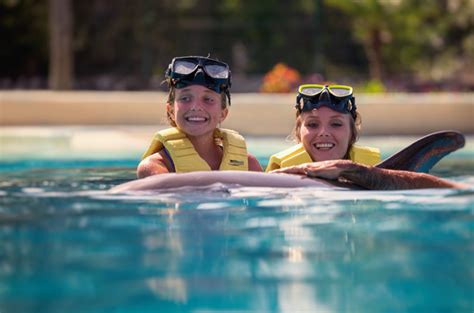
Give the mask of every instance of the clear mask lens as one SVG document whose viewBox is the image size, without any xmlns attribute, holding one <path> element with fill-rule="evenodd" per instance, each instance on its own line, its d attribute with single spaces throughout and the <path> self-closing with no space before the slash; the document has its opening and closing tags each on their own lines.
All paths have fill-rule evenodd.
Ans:
<svg viewBox="0 0 474 313">
<path fill-rule="evenodd" d="M 185 75 L 189 74 L 193 72 L 197 66 L 197 64 L 186 60 L 176 60 L 174 64 L 174 69 L 172 70 L 176 73 L 180 74 Z"/>
<path fill-rule="evenodd" d="M 229 75 L 229 71 L 227 67 L 223 65 L 219 64 L 208 63 L 203 66 L 206 73 L 211 77 L 217 79 L 227 79 Z M 178 74 L 183 75 L 187 75 L 192 73 L 199 65 L 199 60 L 196 60 L 196 63 L 189 60 L 175 60 L 173 71 Z"/>
<path fill-rule="evenodd" d="M 338 97 L 344 97 L 349 96 L 352 94 L 352 90 L 348 88 L 336 87 L 330 87 L 329 89 L 332 94 Z"/>
<path fill-rule="evenodd" d="M 318 94 L 325 88 L 323 87 L 317 87 L 313 86 L 311 87 L 305 87 L 301 89 L 300 93 L 305 95 L 308 96 L 313 96 Z"/>
<path fill-rule="evenodd" d="M 207 64 L 209 65 L 205 65 L 204 68 L 207 74 L 213 78 L 222 79 L 227 79 L 228 77 L 228 72 L 229 74 L 227 67 L 223 66 L 224 65 L 212 64 Z"/>
<path fill-rule="evenodd" d="M 320 108 L 322 106 L 326 106 L 342 113 L 350 113 L 355 120 L 356 114 L 355 97 L 352 96 L 353 92 L 353 88 L 349 86 L 339 85 L 330 85 L 328 86 L 316 84 L 307 84 L 305 85 L 301 85 L 298 89 L 299 94 L 298 94 L 296 102 L 297 102 L 296 107 L 299 113 L 309 111 Z M 302 99 L 304 103 L 300 103 Z"/>
<path fill-rule="evenodd" d="M 195 84 L 204 86 L 218 93 L 226 93 L 230 106 L 230 94 L 229 90 L 231 86 L 231 73 L 227 64 L 210 58 L 195 56 L 186 56 L 184 57 L 178 57 L 174 58 L 165 73 L 165 77 L 170 87 L 172 86 L 178 89 Z"/>
</svg>

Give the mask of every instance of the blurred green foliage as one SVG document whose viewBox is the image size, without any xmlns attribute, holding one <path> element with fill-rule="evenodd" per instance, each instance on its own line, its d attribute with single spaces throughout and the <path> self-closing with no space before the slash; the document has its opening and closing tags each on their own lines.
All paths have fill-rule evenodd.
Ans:
<svg viewBox="0 0 474 313">
<path fill-rule="evenodd" d="M 437 80 L 453 78 L 457 72 L 461 72 L 467 67 L 472 67 L 473 51 L 467 48 L 474 39 L 474 0 L 439 0 L 435 1 L 413 0 L 361 0 L 355 1 L 325 0 L 328 5 L 339 8 L 351 17 L 354 37 L 364 46 L 371 70 L 371 78 L 380 80 L 395 75 L 416 74 L 419 78 Z"/>
<path fill-rule="evenodd" d="M 158 88 L 165 69 L 172 57 L 180 55 L 210 55 L 229 63 L 239 83 L 234 85 L 234 90 L 246 90 L 245 83 L 256 77 L 260 78 L 276 64 L 282 62 L 294 68 L 309 80 L 316 74 L 329 80 L 347 84 L 373 80 L 390 89 L 408 89 L 419 81 L 431 81 L 438 86 L 446 86 L 446 81 L 457 82 L 472 89 L 472 61 L 474 57 L 474 0 L 359 0 L 355 1 L 335 0 L 299 0 L 295 1 L 273 0 L 160 0 L 87 0 L 73 2 L 74 32 L 74 55 L 76 88 L 125 89 Z M 0 0 L 0 37 L 3 43 L 0 52 L 0 88 L 17 86 L 22 79 L 37 77 L 47 80 L 48 58 L 48 0 Z"/>
<path fill-rule="evenodd" d="M 382 81 L 373 79 L 368 81 L 359 88 L 358 89 L 359 92 L 366 93 L 381 93 L 386 92 L 386 88 Z"/>
</svg>

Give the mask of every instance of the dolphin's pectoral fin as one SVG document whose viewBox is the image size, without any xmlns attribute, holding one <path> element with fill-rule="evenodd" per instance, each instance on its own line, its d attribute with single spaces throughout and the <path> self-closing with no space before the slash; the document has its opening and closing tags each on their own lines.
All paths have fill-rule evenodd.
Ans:
<svg viewBox="0 0 474 313">
<path fill-rule="evenodd" d="M 428 173 L 433 166 L 446 155 L 461 148 L 465 145 L 465 139 L 464 135 L 456 131 L 440 131 L 428 135 L 421 138 L 410 145 L 381 162 L 375 166 L 380 168 L 411 171 Z"/>
</svg>

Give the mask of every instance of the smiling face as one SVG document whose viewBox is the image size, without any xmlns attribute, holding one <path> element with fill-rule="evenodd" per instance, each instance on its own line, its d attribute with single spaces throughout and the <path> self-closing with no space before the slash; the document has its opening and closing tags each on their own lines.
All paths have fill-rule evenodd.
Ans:
<svg viewBox="0 0 474 313">
<path fill-rule="evenodd" d="M 348 114 L 339 113 L 327 107 L 322 107 L 311 111 L 302 113 L 299 117 L 301 125 L 298 131 L 297 136 L 307 152 L 309 153 L 313 161 L 320 161 L 342 159 L 346 156 L 347 151 L 352 138 L 352 117 Z"/>
<path fill-rule="evenodd" d="M 203 86 L 197 85 L 191 85 L 181 89 L 175 89 L 175 99 L 173 105 L 167 105 L 168 112 L 178 128 L 189 136 L 200 136 L 214 132 L 215 128 L 226 118 L 228 112 L 228 108 L 222 108 L 222 98 L 221 94 L 215 92 Z"/>
</svg>

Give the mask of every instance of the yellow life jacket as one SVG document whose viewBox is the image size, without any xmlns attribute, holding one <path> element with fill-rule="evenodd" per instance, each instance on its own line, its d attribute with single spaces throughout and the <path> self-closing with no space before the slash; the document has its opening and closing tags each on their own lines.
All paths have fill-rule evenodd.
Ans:
<svg viewBox="0 0 474 313">
<path fill-rule="evenodd" d="M 165 148 L 173 162 L 176 172 L 210 171 L 211 169 L 207 162 L 199 156 L 191 142 L 183 132 L 176 128 L 170 128 L 160 131 L 155 134 L 149 147 L 142 157 L 143 159 L 150 155 L 160 151 Z M 248 171 L 248 158 L 245 140 L 241 135 L 234 131 L 226 129 L 215 129 L 214 137 L 222 140 L 224 154 L 220 166 L 219 170 L 237 170 Z"/>
<path fill-rule="evenodd" d="M 307 153 L 302 144 L 298 144 L 271 156 L 269 163 L 266 169 L 266 172 L 273 170 L 310 162 L 313 162 L 309 154 Z M 349 153 L 350 160 L 354 162 L 372 166 L 380 162 L 381 160 L 379 149 L 370 147 L 359 146 L 353 145 Z"/>
</svg>

